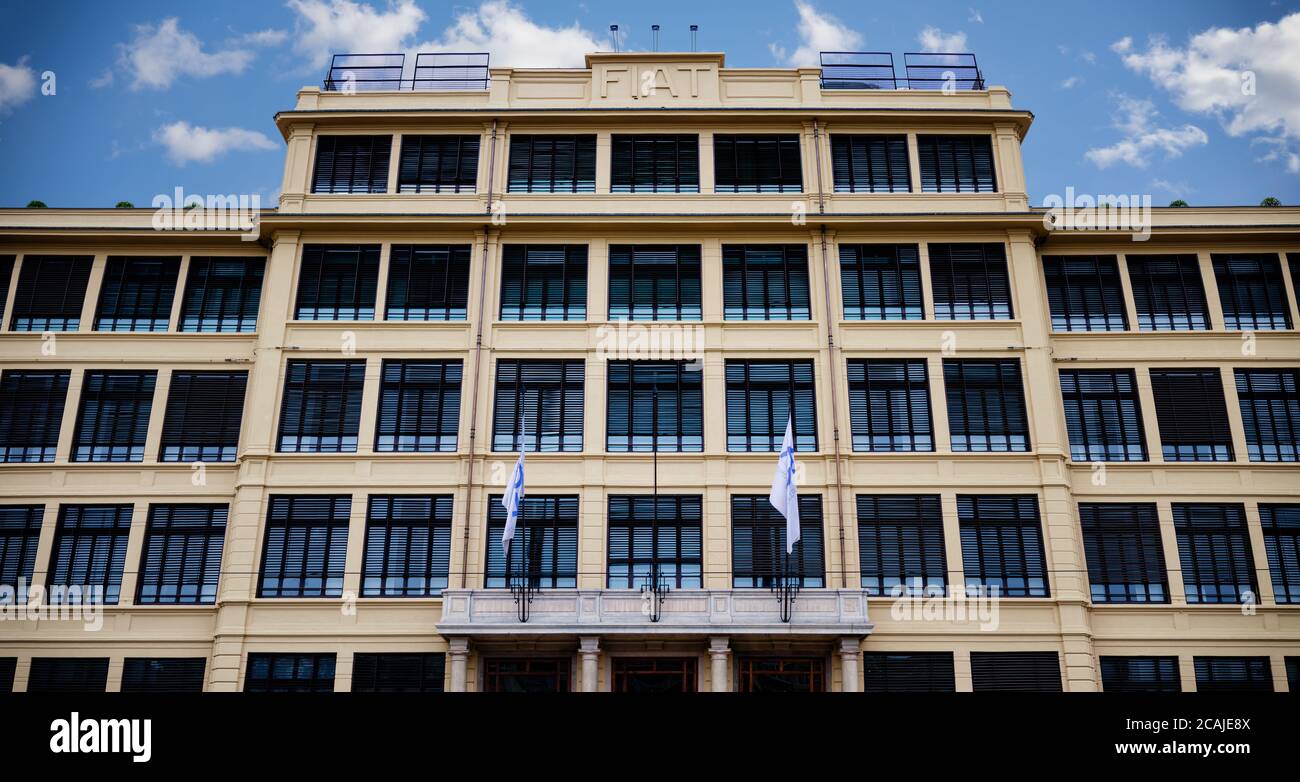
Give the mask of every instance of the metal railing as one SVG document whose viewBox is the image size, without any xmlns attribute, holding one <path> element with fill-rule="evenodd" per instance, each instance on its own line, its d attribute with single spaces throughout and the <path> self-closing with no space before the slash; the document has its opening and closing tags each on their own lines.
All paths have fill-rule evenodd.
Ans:
<svg viewBox="0 0 1300 782">
<path fill-rule="evenodd" d="M 823 89 L 899 89 L 899 84 L 895 72 L 892 52 L 820 52 L 820 58 L 822 74 L 821 85 Z"/>
<path fill-rule="evenodd" d="M 830 90 L 854 89 L 889 90 L 984 90 L 985 82 L 973 53 L 913 52 L 904 54 L 904 77 L 896 75 L 893 55 L 888 52 L 821 52 L 821 87 Z"/>
<path fill-rule="evenodd" d="M 412 90 L 417 91 L 485 90 L 489 87 L 489 54 L 485 52 L 469 53 L 417 53 L 411 77 L 406 79 L 406 55 L 401 53 L 379 54 L 361 54 L 349 53 L 333 55 L 324 85 L 325 91 L 351 93 L 355 92 Z"/>
</svg>

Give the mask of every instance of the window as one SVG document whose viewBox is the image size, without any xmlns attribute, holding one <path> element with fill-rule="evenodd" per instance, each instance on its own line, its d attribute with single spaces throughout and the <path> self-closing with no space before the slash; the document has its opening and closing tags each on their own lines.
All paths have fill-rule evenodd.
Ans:
<svg viewBox="0 0 1300 782">
<path fill-rule="evenodd" d="M 1292 656 L 1284 657 L 1289 692 L 1294 693 L 1300 693 L 1300 657 Z M 4 691 L 1 686 L 0 691 Z"/>
<path fill-rule="evenodd" d="M 973 690 L 977 692 L 1004 691 L 1062 692 L 1062 684 L 1058 653 L 1054 651 L 1037 652 L 971 652 L 970 656 Z"/>
<path fill-rule="evenodd" d="M 1002 597 L 1046 597 L 1050 596 L 1037 499 L 1031 495 L 994 496 L 990 495 L 958 495 L 957 500 L 966 590 L 968 595 L 981 594 Z"/>
<path fill-rule="evenodd" d="M 795 451 L 813 452 L 817 450 L 817 423 L 812 361 L 780 361 L 776 362 L 728 360 L 726 366 L 727 450 L 733 452 L 780 451 L 787 424 L 792 418 Z"/>
<path fill-rule="evenodd" d="M 352 692 L 421 692 L 442 692 L 444 688 L 445 666 L 445 655 L 441 653 L 356 653 L 353 659 Z"/>
<path fill-rule="evenodd" d="M 22 260 L 15 295 L 10 328 L 14 331 L 77 331 L 93 260 L 92 256 L 71 256 L 25 255 Z"/>
<path fill-rule="evenodd" d="M 811 316 L 807 255 L 805 245 L 723 245 L 723 274 L 724 316 L 725 320 L 809 320 Z"/>
<path fill-rule="evenodd" d="M 1276 602 L 1280 604 L 1300 604 L 1300 504 L 1269 504 L 1259 503 L 1259 509 L 1265 549 Z"/>
<path fill-rule="evenodd" d="M 1273 681 L 1269 657 L 1195 657 L 1193 661 L 1197 685 L 1197 692 L 1273 692 Z"/>
<path fill-rule="evenodd" d="M 1144 461 L 1148 458 L 1139 398 L 1133 370 L 1061 370 L 1059 374 L 1072 459 L 1077 462 L 1090 461 Z"/>
<path fill-rule="evenodd" d="M 234 462 L 237 454 L 248 372 L 172 372 L 161 440 L 160 461 L 201 461 Z"/>
<path fill-rule="evenodd" d="M 247 658 L 244 692 L 333 692 L 336 663 L 336 655 L 332 653 L 302 654 L 281 653 L 250 653 Z"/>
<path fill-rule="evenodd" d="M 946 595 L 947 573 L 942 515 L 939 495 L 857 495 L 858 540 L 862 588 L 871 596 Z"/>
<path fill-rule="evenodd" d="M 1282 461 L 1292 462 L 1300 460 L 1300 371 L 1292 369 L 1269 369 L 1265 370 L 1235 370 L 1235 380 L 1250 460 L 1267 462 Z"/>
<path fill-rule="evenodd" d="M 848 364 L 848 398 L 854 451 L 933 451 L 934 444 L 926 363 L 925 359 L 901 361 L 849 359 Z"/>
<path fill-rule="evenodd" d="M 997 185 L 990 137 L 975 135 L 955 135 L 949 136 L 917 135 L 917 148 L 923 192 L 963 193 L 996 193 Z"/>
<path fill-rule="evenodd" d="M 699 193 L 699 167 L 698 136 L 693 134 L 671 135 L 625 135 L 613 134 L 611 141 L 611 193 Z"/>
<path fill-rule="evenodd" d="M 557 693 L 570 691 L 570 661 L 565 658 L 489 658 L 483 659 L 484 673 L 483 683 L 485 692 L 548 692 Z"/>
<path fill-rule="evenodd" d="M 474 193 L 476 188 L 480 138 L 474 135 L 402 135 L 398 174 L 398 193 Z"/>
<path fill-rule="evenodd" d="M 951 652 L 896 652 L 892 653 L 864 653 L 863 658 L 864 691 L 868 693 L 909 692 L 956 692 L 953 656 Z"/>
<path fill-rule="evenodd" d="M 608 589 L 641 589 L 657 577 L 672 588 L 699 589 L 702 585 L 702 497 L 678 495 L 610 495 L 608 502 Z"/>
<path fill-rule="evenodd" d="M 1150 374 L 1165 461 L 1233 461 L 1234 456 L 1220 373 L 1217 368 L 1176 370 L 1150 370 Z"/>
<path fill-rule="evenodd" d="M 1103 691 L 1114 693 L 1157 692 L 1181 692 L 1181 681 L 1178 657 L 1101 656 L 1100 663 Z"/>
<path fill-rule="evenodd" d="M 840 273 L 844 316 L 846 320 L 924 320 L 918 249 L 916 245 L 845 245 L 840 245 Z"/>
<path fill-rule="evenodd" d="M 1274 254 L 1213 254 L 1212 265 L 1216 277 L 1226 330 L 1254 330 L 1291 329 L 1291 320 L 1279 257 Z"/>
<path fill-rule="evenodd" d="M 684 693 L 697 691 L 697 658 L 663 657 L 636 658 L 619 656 L 612 658 L 612 691 L 638 693 Z"/>
<path fill-rule="evenodd" d="M 137 331 L 164 332 L 168 330 L 180 261 L 179 257 L 108 257 L 102 282 L 94 327 L 96 331 Z"/>
<path fill-rule="evenodd" d="M 822 502 L 820 495 L 799 495 L 798 502 L 800 521 L 800 538 L 794 545 L 792 554 L 786 554 L 786 520 L 771 504 L 767 495 L 732 495 L 731 500 L 733 588 L 775 588 L 786 573 L 802 587 L 820 588 L 825 586 L 824 566 Z"/>
<path fill-rule="evenodd" d="M 949 360 L 944 360 L 945 385 L 952 449 L 957 452 L 1024 452 L 1031 449 L 1018 359 L 996 360 Z"/>
<path fill-rule="evenodd" d="M 351 496 L 271 496 L 269 505 L 258 592 L 258 597 L 338 597 L 342 594 L 351 503 Z"/>
<path fill-rule="evenodd" d="M 374 320 L 380 248 L 378 245 L 306 245 L 303 250 L 302 263 L 299 277 L 295 318 L 299 320 Z"/>
<path fill-rule="evenodd" d="M 511 135 L 509 154 L 507 191 L 533 193 L 595 193 L 596 135 Z"/>
<path fill-rule="evenodd" d="M 1198 259 L 1195 255 L 1166 255 L 1146 256 L 1130 255 L 1126 258 L 1140 331 L 1181 330 L 1205 330 L 1209 328 L 1208 312 Z"/>
<path fill-rule="evenodd" d="M 463 321 L 467 316 L 469 273 L 471 249 L 469 245 L 423 246 L 395 245 L 390 248 L 390 261 L 384 319 L 391 321 Z"/>
<path fill-rule="evenodd" d="M 1079 503 L 1079 512 L 1092 599 L 1096 603 L 1169 603 L 1166 566 L 1155 504 Z"/>
<path fill-rule="evenodd" d="M 688 362 L 612 362 L 608 363 L 607 426 L 606 449 L 611 452 L 703 452 L 703 368 Z"/>
<path fill-rule="evenodd" d="M 31 583 L 45 507 L 38 505 L 0 505 L 0 586 L 7 587 L 13 590 L 9 602 L 16 604 L 26 603 L 28 590 Z M 0 693 L 6 690 L 0 686 Z"/>
<path fill-rule="evenodd" d="M 699 245 L 611 245 L 609 249 L 609 319 L 614 320 L 648 320 L 697 321 L 701 319 L 701 250 Z"/>
<path fill-rule="evenodd" d="M 907 137 L 903 135 L 857 135 L 831 134 L 832 166 L 835 192 L 911 192 Z"/>
<path fill-rule="evenodd" d="M 1124 297 L 1115 256 L 1048 256 L 1043 258 L 1043 262 L 1052 327 L 1056 332 L 1125 331 L 1128 327 Z"/>
<path fill-rule="evenodd" d="M 490 588 L 504 588 L 521 583 L 525 576 L 531 585 L 541 588 L 575 588 L 577 575 L 578 519 L 578 496 L 528 495 L 522 502 L 515 535 L 506 554 L 501 542 L 507 515 L 499 495 L 492 495 L 489 502 L 485 587 Z"/>
<path fill-rule="evenodd" d="M 7 301 L 8 293 L 11 282 L 12 274 L 15 264 L 15 255 L 0 255 L 0 322 L 3 322 L 4 308 Z M 7 691 L 0 687 L 0 692 Z"/>
<path fill-rule="evenodd" d="M 742 135 L 714 134 L 713 139 L 715 167 L 715 193 L 802 193 L 802 164 L 798 135 Z"/>
<path fill-rule="evenodd" d="M 203 691 L 206 658 L 125 658 L 120 691 L 129 693 L 146 692 L 174 693 Z"/>
<path fill-rule="evenodd" d="M 277 450 L 281 452 L 356 452 L 364 385 L 365 361 L 318 361 L 290 360 L 287 366 L 281 412 Z"/>
<path fill-rule="evenodd" d="M 587 245 L 505 245 L 503 253 L 501 300 L 501 320 L 508 321 L 584 320 L 586 315 L 587 279 Z"/>
<path fill-rule="evenodd" d="M 30 693 L 89 693 L 106 691 L 109 658 L 82 658 L 60 657 L 49 658 L 35 657 L 31 661 L 31 667 L 26 691 Z"/>
<path fill-rule="evenodd" d="M 56 528 L 47 586 L 50 603 L 73 604 L 118 604 L 133 511 L 133 505 L 61 505 L 59 511 L 59 522 Z"/>
<path fill-rule="evenodd" d="M 0 694 L 9 693 L 13 691 L 13 683 L 15 678 L 17 657 L 0 657 Z"/>
<path fill-rule="evenodd" d="M 492 451 L 545 451 L 581 452 L 583 445 L 584 362 L 580 360 L 497 360 Z"/>
<path fill-rule="evenodd" d="M 426 597 L 439 595 L 448 585 L 453 495 L 421 496 L 385 496 L 371 495 L 369 499 L 362 578 L 362 597 Z"/>
<path fill-rule="evenodd" d="M 436 361 L 387 361 L 383 361 L 376 433 L 375 450 L 381 452 L 456 452 L 458 437 L 462 365 L 460 360 Z"/>
<path fill-rule="evenodd" d="M 825 688 L 825 662 L 820 658 L 741 657 L 738 661 L 739 692 L 822 692 Z"/>
<path fill-rule="evenodd" d="M 1195 504 L 1173 503 L 1172 508 L 1187 603 L 1259 603 L 1258 592 L 1243 505 L 1237 504 Z"/>
<path fill-rule="evenodd" d="M 316 139 L 316 158 L 312 186 L 312 193 L 386 193 L 388 189 L 388 176 L 392 137 L 385 135 L 318 135 Z"/>
<path fill-rule="evenodd" d="M 0 459 L 4 462 L 54 462 L 71 373 L 66 370 L 6 370 L 0 376 Z"/>
<path fill-rule="evenodd" d="M 157 372 L 88 371 L 84 375 L 81 405 L 73 441 L 72 461 L 142 462 Z"/>
<path fill-rule="evenodd" d="M 1000 244 L 929 244 L 930 269 L 936 320 L 953 320 L 1013 319 L 1013 315 L 1007 265 L 1004 246 Z"/>
<path fill-rule="evenodd" d="M 137 604 L 213 604 L 216 600 L 228 514 L 228 506 L 207 504 L 151 504 L 140 568 Z"/>
<path fill-rule="evenodd" d="M 253 258 L 193 257 L 190 261 L 181 311 L 179 330 L 184 332 L 252 332 L 256 329 L 266 259 Z"/>
</svg>

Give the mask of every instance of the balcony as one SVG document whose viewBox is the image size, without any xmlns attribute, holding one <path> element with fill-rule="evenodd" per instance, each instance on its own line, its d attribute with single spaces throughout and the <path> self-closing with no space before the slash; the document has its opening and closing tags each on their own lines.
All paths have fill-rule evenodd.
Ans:
<svg viewBox="0 0 1300 782">
<path fill-rule="evenodd" d="M 489 53 L 417 53 L 413 68 L 408 75 L 405 54 L 333 54 L 324 84 L 324 91 L 346 93 L 396 91 L 447 91 L 488 90 L 489 82 Z"/>
<path fill-rule="evenodd" d="M 905 77 L 896 76 L 893 54 L 888 52 L 821 52 L 821 87 L 826 90 L 936 90 L 948 92 L 985 90 L 985 81 L 973 53 L 904 53 Z"/>
</svg>

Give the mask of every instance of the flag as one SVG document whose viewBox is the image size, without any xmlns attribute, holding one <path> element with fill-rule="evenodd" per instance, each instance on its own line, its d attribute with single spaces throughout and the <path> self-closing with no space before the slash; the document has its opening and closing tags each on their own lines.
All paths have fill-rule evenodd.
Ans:
<svg viewBox="0 0 1300 782">
<path fill-rule="evenodd" d="M 795 479 L 795 465 L 792 414 L 788 420 L 770 493 L 769 500 L 773 506 L 786 520 L 786 530 L 787 554 L 792 554 L 794 543 L 800 539 L 800 523 L 797 490 Z"/>
<path fill-rule="evenodd" d="M 502 535 L 503 554 L 508 554 L 510 543 L 515 534 L 516 524 L 524 497 L 525 471 L 525 454 L 524 445 L 521 437 L 520 454 L 507 484 L 506 490 L 501 502 L 507 512 L 507 519 Z"/>
</svg>

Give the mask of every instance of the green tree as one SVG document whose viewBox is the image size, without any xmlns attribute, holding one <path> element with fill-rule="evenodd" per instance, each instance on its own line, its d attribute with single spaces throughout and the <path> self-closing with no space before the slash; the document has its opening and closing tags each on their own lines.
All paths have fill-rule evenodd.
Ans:
<svg viewBox="0 0 1300 782">
<path fill-rule="evenodd" d="M 1176 199 L 1169 204 L 1169 207 L 1177 208 L 1184 207 L 1188 207 L 1189 205 L 1185 200 L 1181 199 Z"/>
<path fill-rule="evenodd" d="M 134 204 L 132 202 L 123 200 L 116 203 L 115 208 L 121 208 L 130 209 L 134 208 Z"/>
<path fill-rule="evenodd" d="M 1263 199 L 1260 204 L 1261 207 L 1278 207 L 1282 206 L 1281 201 L 1275 197 L 1270 196 Z"/>
<path fill-rule="evenodd" d="M 30 200 L 26 206 L 26 208 L 48 208 L 46 203 L 42 201 L 38 200 Z"/>
</svg>

